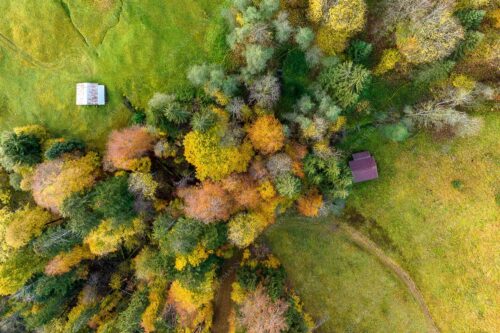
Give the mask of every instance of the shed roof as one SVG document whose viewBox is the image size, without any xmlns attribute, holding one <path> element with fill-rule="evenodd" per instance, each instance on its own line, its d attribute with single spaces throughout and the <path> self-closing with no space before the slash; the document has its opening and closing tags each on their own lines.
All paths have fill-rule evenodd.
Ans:
<svg viewBox="0 0 500 333">
<path fill-rule="evenodd" d="M 105 105 L 105 89 L 104 85 L 100 85 L 96 83 L 78 83 L 76 86 L 76 105 Z"/>
<path fill-rule="evenodd" d="M 355 183 L 374 179 L 378 178 L 378 171 L 375 159 L 371 155 L 369 152 L 366 151 L 362 152 L 353 154 L 353 160 L 348 163 L 351 169 Z"/>
</svg>

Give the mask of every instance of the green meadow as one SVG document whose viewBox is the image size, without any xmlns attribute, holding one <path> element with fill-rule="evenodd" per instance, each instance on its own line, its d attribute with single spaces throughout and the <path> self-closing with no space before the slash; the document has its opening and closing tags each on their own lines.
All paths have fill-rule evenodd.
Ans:
<svg viewBox="0 0 500 333">
<path fill-rule="evenodd" d="M 154 92 L 169 92 L 186 84 L 186 70 L 190 65 L 207 61 L 223 62 L 225 54 L 224 43 L 224 28 L 220 5 L 223 1 L 209 0 L 159 1 L 153 0 L 76 0 L 54 1 L 7 0 L 0 3 L 1 18 L 0 23 L 0 130 L 31 123 L 43 123 L 53 132 L 68 136 L 79 137 L 98 147 L 102 147 L 110 129 L 122 126 L 128 122 L 131 112 L 124 104 L 124 97 L 136 108 L 144 108 Z M 104 107 L 76 107 L 75 102 L 75 83 L 91 81 L 106 85 L 108 104 Z"/>
</svg>

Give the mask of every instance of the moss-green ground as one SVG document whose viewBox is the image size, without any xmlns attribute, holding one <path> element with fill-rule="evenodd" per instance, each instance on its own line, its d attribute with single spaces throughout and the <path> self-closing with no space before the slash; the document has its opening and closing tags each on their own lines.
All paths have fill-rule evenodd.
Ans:
<svg viewBox="0 0 500 333">
<path fill-rule="evenodd" d="M 54 132 L 82 138 L 101 148 L 110 128 L 123 126 L 129 119 L 130 113 L 123 104 L 124 95 L 137 107 L 142 108 L 156 91 L 172 91 L 186 84 L 186 70 L 190 65 L 206 61 L 222 61 L 225 53 L 221 43 L 224 34 L 221 14 L 221 0 L 194 0 L 172 1 L 144 0 L 73 0 L 56 1 L 6 0 L 0 2 L 1 17 L 0 22 L 0 130 L 30 123 L 43 123 Z M 104 107 L 75 107 L 75 83 L 88 81 L 101 83 L 107 86 L 108 104 Z"/>
</svg>

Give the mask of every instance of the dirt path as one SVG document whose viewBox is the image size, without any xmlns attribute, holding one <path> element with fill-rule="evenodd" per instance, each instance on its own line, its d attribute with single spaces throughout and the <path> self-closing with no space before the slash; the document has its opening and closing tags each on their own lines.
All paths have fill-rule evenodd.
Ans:
<svg viewBox="0 0 500 333">
<path fill-rule="evenodd" d="M 212 333 L 229 333 L 229 319 L 232 308 L 231 291 L 231 286 L 236 277 L 236 273 L 240 260 L 240 254 L 237 254 L 223 264 L 222 271 L 222 275 L 219 288 L 214 303 L 214 319 L 212 327 Z"/>
<path fill-rule="evenodd" d="M 409 274 L 394 261 L 383 252 L 375 243 L 353 228 L 344 224 L 340 224 L 340 229 L 350 240 L 364 250 L 377 258 L 382 264 L 393 272 L 406 286 L 419 305 L 428 322 L 429 332 L 434 333 L 438 333 L 439 330 L 434 321 L 422 295 L 417 286 Z"/>
</svg>

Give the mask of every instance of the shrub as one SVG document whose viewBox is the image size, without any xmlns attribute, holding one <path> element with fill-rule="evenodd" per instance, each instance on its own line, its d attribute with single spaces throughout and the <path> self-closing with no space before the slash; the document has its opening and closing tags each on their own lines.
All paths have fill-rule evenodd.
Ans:
<svg viewBox="0 0 500 333">
<path fill-rule="evenodd" d="M 409 136 L 409 132 L 407 128 L 404 124 L 400 123 L 396 124 L 387 125 L 382 128 L 382 132 L 384 136 L 393 141 L 397 142 L 401 142 L 406 140 Z"/>
<path fill-rule="evenodd" d="M 66 153 L 71 153 L 69 152 L 77 151 L 84 152 L 85 148 L 85 144 L 81 140 L 71 139 L 60 142 L 55 142 L 45 153 L 45 157 L 50 160 L 53 160 L 57 158 Z"/>
<path fill-rule="evenodd" d="M 251 126 L 249 130 L 249 136 L 253 146 L 258 150 L 264 154 L 271 154 L 280 150 L 283 146 L 285 138 L 284 136 L 282 124 L 272 115 L 266 115 L 258 118 Z"/>
<path fill-rule="evenodd" d="M 2 165 L 7 169 L 11 169 L 14 165 L 19 164 L 33 165 L 41 162 L 42 149 L 40 139 L 34 135 L 28 134 L 17 134 L 13 132 L 3 134 L 1 139 L 0 146 L 2 158 Z"/>
<path fill-rule="evenodd" d="M 487 11 L 481 10 L 477 10 L 472 9 L 468 10 L 460 10 L 455 13 L 456 17 L 457 16 L 464 28 L 472 30 L 477 30 L 481 24 L 485 16 L 486 12 Z"/>
<path fill-rule="evenodd" d="M 121 169 L 132 170 L 134 166 L 134 162 L 139 158 L 144 156 L 153 149 L 155 138 L 143 127 L 136 126 L 114 131 L 110 135 L 107 143 L 105 156 L 104 160 L 115 168 Z"/>
<path fill-rule="evenodd" d="M 297 199 L 299 196 L 302 189 L 302 184 L 300 179 L 290 173 L 286 173 L 277 177 L 275 181 L 275 185 L 277 190 L 279 194 L 290 199 Z"/>
</svg>

